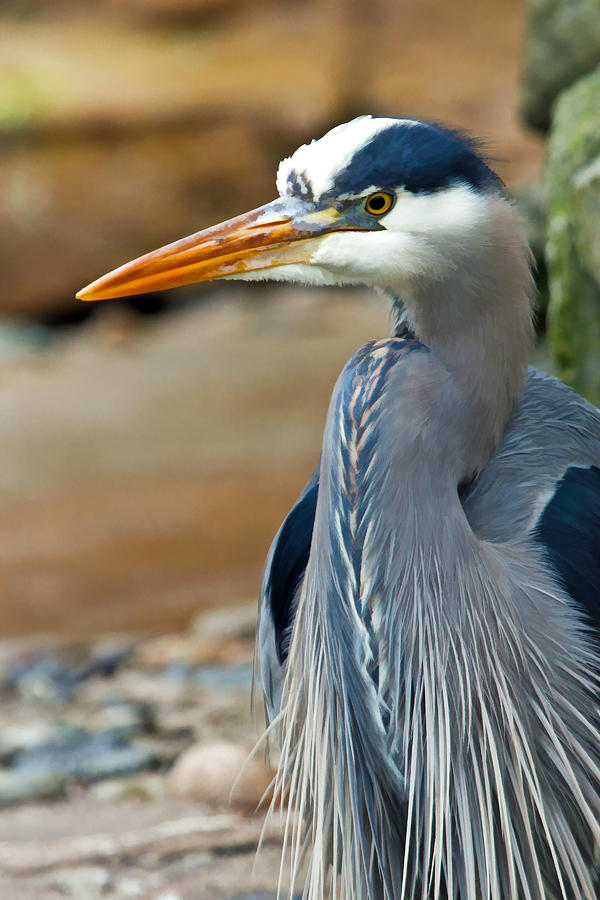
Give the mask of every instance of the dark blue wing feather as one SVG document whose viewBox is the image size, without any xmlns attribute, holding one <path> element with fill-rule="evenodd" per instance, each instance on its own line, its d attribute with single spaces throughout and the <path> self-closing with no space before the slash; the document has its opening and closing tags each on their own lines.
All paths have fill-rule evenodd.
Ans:
<svg viewBox="0 0 600 900">
<path fill-rule="evenodd" d="M 534 536 L 545 546 L 550 561 L 569 595 L 584 609 L 588 619 L 596 628 L 600 630 L 600 468 L 593 466 L 585 468 L 570 466 L 558 483 L 556 491 L 542 513 Z"/>
<path fill-rule="evenodd" d="M 271 546 L 264 570 L 261 588 L 260 608 L 255 659 L 263 688 L 267 720 L 272 723 L 279 711 L 290 638 L 294 620 L 298 590 L 304 576 L 309 557 L 315 516 L 319 483 L 319 466 L 317 468 L 281 526 Z"/>
<path fill-rule="evenodd" d="M 275 632 L 275 640 L 279 663 L 283 664 L 287 656 L 290 632 L 293 621 L 295 596 L 307 565 L 309 556 L 317 501 L 319 472 L 317 468 L 301 495 L 283 522 L 276 539 L 271 557 L 267 585 L 269 606 Z"/>
</svg>

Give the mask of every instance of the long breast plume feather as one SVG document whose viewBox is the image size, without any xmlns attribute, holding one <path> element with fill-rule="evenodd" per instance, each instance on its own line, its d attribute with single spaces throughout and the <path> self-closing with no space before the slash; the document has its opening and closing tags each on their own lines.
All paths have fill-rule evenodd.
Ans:
<svg viewBox="0 0 600 900">
<path fill-rule="evenodd" d="M 304 900 L 574 900 L 597 900 L 596 870 L 600 843 L 600 741 L 596 660 L 587 630 L 557 585 L 547 578 L 535 548 L 479 542 L 466 526 L 461 531 L 458 499 L 455 527 L 442 522 L 437 543 L 419 541 L 419 515 L 407 504 L 401 511 L 401 535 L 385 522 L 386 503 L 397 502 L 395 486 L 386 480 L 393 466 L 372 464 L 382 445 L 382 398 L 391 371 L 412 351 L 411 342 L 393 339 L 367 345 L 349 364 L 334 393 L 327 429 L 311 555 L 299 597 L 277 727 L 281 749 L 273 804 L 287 804 L 286 850 L 293 874 L 290 897 L 304 868 Z M 387 554 L 399 555 L 402 547 L 403 565 L 391 567 Z"/>
</svg>

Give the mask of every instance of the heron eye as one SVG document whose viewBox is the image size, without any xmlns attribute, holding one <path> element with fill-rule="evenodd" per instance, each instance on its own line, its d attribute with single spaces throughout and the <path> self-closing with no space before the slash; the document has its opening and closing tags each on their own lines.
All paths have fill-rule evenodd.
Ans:
<svg viewBox="0 0 600 900">
<path fill-rule="evenodd" d="M 393 197 L 390 193 L 384 192 L 377 192 L 370 195 L 367 199 L 365 205 L 365 209 L 369 214 L 380 216 L 389 211 L 393 203 Z"/>
</svg>

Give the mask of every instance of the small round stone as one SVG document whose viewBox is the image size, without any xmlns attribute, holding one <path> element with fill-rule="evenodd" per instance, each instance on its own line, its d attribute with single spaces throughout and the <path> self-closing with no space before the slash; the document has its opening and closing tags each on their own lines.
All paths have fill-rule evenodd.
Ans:
<svg viewBox="0 0 600 900">
<path fill-rule="evenodd" d="M 203 801 L 215 807 L 231 807 L 245 813 L 252 813 L 257 809 L 265 794 L 268 802 L 273 774 L 260 755 L 256 755 L 250 759 L 246 748 L 229 742 L 196 743 L 181 754 L 168 776 L 168 790 L 176 796 Z"/>
</svg>

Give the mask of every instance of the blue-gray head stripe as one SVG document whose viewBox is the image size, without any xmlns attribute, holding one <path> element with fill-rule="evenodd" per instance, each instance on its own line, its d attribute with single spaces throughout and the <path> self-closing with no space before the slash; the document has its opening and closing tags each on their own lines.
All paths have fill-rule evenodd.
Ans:
<svg viewBox="0 0 600 900">
<path fill-rule="evenodd" d="M 503 188 L 501 180 L 487 165 L 479 154 L 477 144 L 465 134 L 432 123 L 398 120 L 398 124 L 380 130 L 356 152 L 344 170 L 336 177 L 330 194 L 357 194 L 372 186 L 392 188 L 401 186 L 413 193 L 432 192 L 463 182 L 478 190 Z"/>
</svg>

